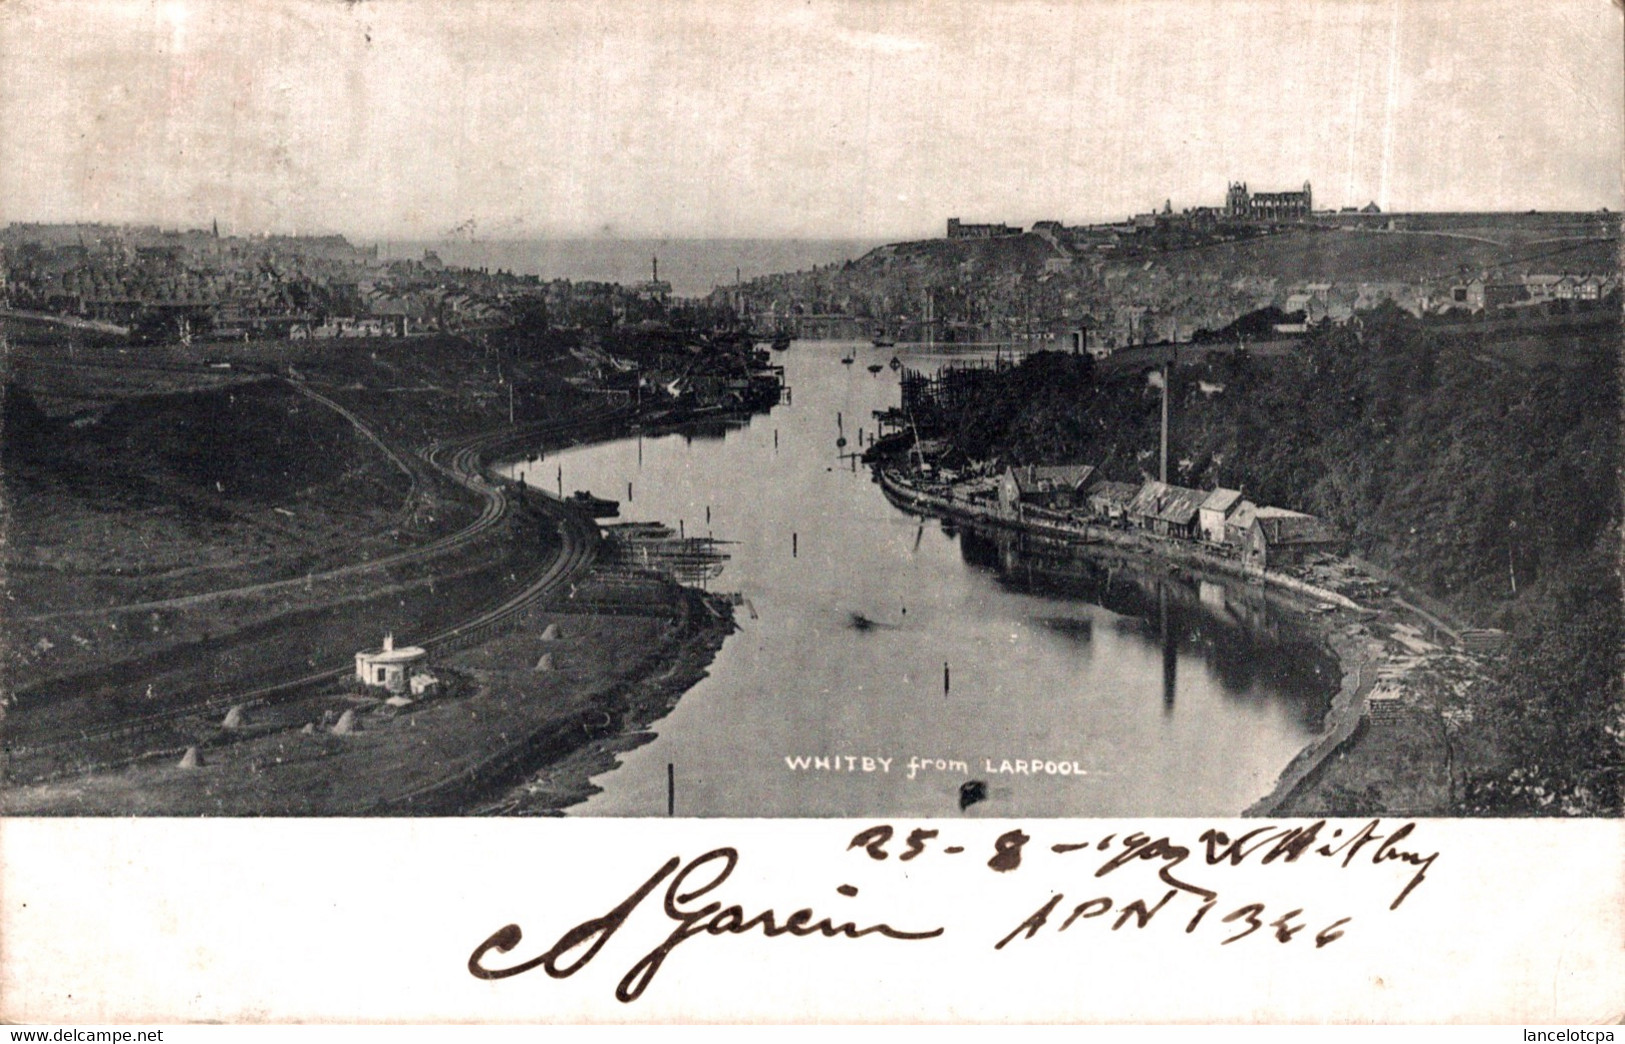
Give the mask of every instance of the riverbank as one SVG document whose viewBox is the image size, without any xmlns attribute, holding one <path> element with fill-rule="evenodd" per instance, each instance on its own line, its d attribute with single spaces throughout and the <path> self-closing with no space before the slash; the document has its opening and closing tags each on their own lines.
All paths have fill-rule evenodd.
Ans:
<svg viewBox="0 0 1625 1044">
<path fill-rule="evenodd" d="M 517 613 L 550 592 L 588 583 L 578 575 L 599 539 L 591 520 L 484 472 L 493 455 L 623 436 L 642 412 L 673 423 L 683 410 L 638 411 L 559 385 L 539 369 L 540 390 L 524 389 L 533 419 L 494 428 L 483 382 L 485 375 L 438 341 L 375 352 L 277 358 L 281 379 L 260 372 L 271 362 L 243 348 L 225 371 L 120 351 L 80 352 L 58 369 L 42 363 L 29 382 L 50 413 L 24 417 L 38 447 L 33 472 L 54 483 L 54 501 L 31 489 L 21 503 L 36 514 L 62 516 L 56 505 L 91 498 L 111 484 L 81 482 L 83 467 L 52 477 L 70 439 L 109 428 L 108 409 L 132 410 L 158 394 L 186 423 L 140 428 L 196 434 L 193 413 L 229 430 L 222 437 L 248 463 L 215 481 L 195 482 L 197 497 L 224 497 L 230 515 L 187 537 L 190 557 L 154 553 L 143 513 L 115 513 L 120 540 L 88 540 L 76 514 L 67 525 L 38 528 L 76 553 L 110 555 L 120 568 L 88 593 L 72 570 L 56 569 L 50 591 L 11 590 L 37 630 L 12 655 L 28 657 L 27 689 L 11 691 L 4 763 L 9 789 L 34 788 L 21 801 L 35 813 L 238 814 L 335 814 L 339 808 L 393 812 L 397 789 L 385 783 L 334 787 L 313 778 L 314 796 L 218 781 L 235 764 L 263 777 L 264 765 L 303 761 L 310 752 L 276 749 L 259 758 L 260 733 L 330 725 L 327 712 L 343 713 L 350 655 L 390 631 L 429 646 L 432 659 L 491 633 L 529 626 Z M 327 499 L 371 523 L 368 533 L 352 522 L 290 543 L 283 531 L 312 515 L 308 479 L 291 501 L 279 487 L 238 492 L 241 479 L 278 452 L 324 462 L 341 480 Z M 565 688 L 632 684 L 645 670 L 625 671 L 613 649 L 665 650 L 646 672 L 661 675 L 675 663 L 708 663 L 720 636 L 672 651 L 644 630 L 648 619 L 694 616 L 670 593 L 663 608 L 646 605 L 616 628 L 595 620 L 586 640 L 603 630 L 605 670 Z M 183 778 L 171 798 L 130 794 L 129 780 L 195 746 L 211 761 L 224 750 L 207 799 Z M 134 463 L 170 496 L 179 488 L 166 443 L 135 437 L 115 442 Z M 523 753 L 502 742 L 477 746 L 498 759 L 475 774 L 485 779 L 497 763 L 517 772 L 570 748 L 532 735 Z M 399 485 L 381 499 L 338 454 L 309 454 L 308 446 L 340 443 L 353 439 L 381 475 Z M 275 538 L 217 568 L 210 557 L 264 519 Z M 230 707 L 245 711 L 255 727 L 223 730 L 219 724 Z M 247 412 L 247 391 L 271 398 L 270 408 Z M 47 546 L 43 536 L 23 544 L 30 555 Z M 305 437 L 314 420 L 325 423 L 319 438 Z"/>
<path fill-rule="evenodd" d="M 1450 814 L 1456 800 L 1454 732 L 1472 720 L 1471 693 L 1486 675 L 1486 655 L 1462 647 L 1465 628 L 1439 619 L 1443 607 L 1427 599 L 1431 613 L 1412 603 L 1425 600 L 1392 576 L 1349 556 L 1313 568 L 1310 580 L 1274 572 L 1250 575 L 1236 562 L 1174 540 L 1070 520 L 1051 512 L 1031 512 L 1017 520 L 952 495 L 951 490 L 923 488 L 890 468 L 878 468 L 878 480 L 892 502 L 906 510 L 1010 530 L 1047 541 L 1071 545 L 1086 554 L 1126 555 L 1165 562 L 1172 568 L 1248 581 L 1265 587 L 1317 636 L 1341 673 L 1319 732 L 1284 768 L 1269 791 L 1242 812 L 1250 816 L 1323 816 L 1380 814 Z"/>
<path fill-rule="evenodd" d="M 1366 608 L 1339 592 L 1316 586 L 1277 571 L 1248 571 L 1236 560 L 1210 553 L 1192 542 L 1154 536 L 1148 533 L 1070 520 L 1057 513 L 1028 508 L 1016 519 L 1002 514 L 997 509 L 954 496 L 950 487 L 934 491 L 910 483 L 893 469 L 880 468 L 879 483 L 893 501 L 906 508 L 923 509 L 962 520 L 1013 529 L 1083 545 L 1107 545 L 1190 565 L 1214 573 L 1269 585 L 1315 601 L 1318 606 L 1364 612 Z"/>
</svg>

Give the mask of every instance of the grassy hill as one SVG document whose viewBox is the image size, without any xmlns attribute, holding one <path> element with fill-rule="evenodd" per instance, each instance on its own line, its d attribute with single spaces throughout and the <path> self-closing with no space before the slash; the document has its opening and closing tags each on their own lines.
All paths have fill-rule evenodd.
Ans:
<svg viewBox="0 0 1625 1044">
<path fill-rule="evenodd" d="M 1174 277 L 1230 280 L 1246 276 L 1273 277 L 1292 282 L 1411 282 L 1453 278 L 1463 272 L 1495 267 L 1518 272 L 1607 272 L 1617 266 L 1617 241 L 1580 238 L 1553 241 L 1544 235 L 1550 229 L 1504 230 L 1468 227 L 1446 231 L 1402 231 L 1321 229 L 1300 231 L 1158 254 L 1152 264 Z"/>
</svg>

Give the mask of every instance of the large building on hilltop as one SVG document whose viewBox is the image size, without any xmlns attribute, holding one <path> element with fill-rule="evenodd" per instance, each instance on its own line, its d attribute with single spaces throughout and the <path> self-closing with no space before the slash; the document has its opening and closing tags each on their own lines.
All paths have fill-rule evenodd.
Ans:
<svg viewBox="0 0 1625 1044">
<path fill-rule="evenodd" d="M 972 239 L 995 238 L 1022 235 L 1022 228 L 1003 224 L 964 224 L 957 218 L 949 218 L 947 222 L 946 239 Z"/>
<path fill-rule="evenodd" d="M 1223 215 L 1230 220 L 1277 221 L 1306 219 L 1312 212 L 1312 194 L 1310 182 L 1306 181 L 1301 191 L 1251 193 L 1245 182 L 1229 183 Z"/>
</svg>

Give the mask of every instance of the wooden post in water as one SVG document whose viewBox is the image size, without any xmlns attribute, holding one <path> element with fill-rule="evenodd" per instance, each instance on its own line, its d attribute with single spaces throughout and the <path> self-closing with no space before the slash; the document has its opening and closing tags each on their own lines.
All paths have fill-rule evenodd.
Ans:
<svg viewBox="0 0 1625 1044">
<path fill-rule="evenodd" d="M 945 660 L 943 674 L 944 692 L 945 696 L 949 693 L 951 680 L 949 664 Z"/>
<path fill-rule="evenodd" d="M 558 469 L 558 474 L 557 478 L 558 484 L 558 494 L 561 500 L 563 496 L 562 489 L 562 465 L 560 465 Z"/>
<path fill-rule="evenodd" d="M 674 763 L 669 762 L 667 775 L 668 789 L 668 816 L 671 817 L 675 815 L 675 790 Z"/>
<path fill-rule="evenodd" d="M 793 558 L 798 556 L 798 534 L 792 531 L 792 556 Z"/>
<path fill-rule="evenodd" d="M 633 484 L 629 481 L 627 485 L 627 498 L 629 504 L 632 501 L 633 497 Z"/>
</svg>

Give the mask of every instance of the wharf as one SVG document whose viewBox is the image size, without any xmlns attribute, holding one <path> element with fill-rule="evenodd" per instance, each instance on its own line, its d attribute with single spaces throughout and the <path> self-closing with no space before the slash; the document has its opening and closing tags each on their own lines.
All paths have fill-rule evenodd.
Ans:
<svg viewBox="0 0 1625 1044">
<path fill-rule="evenodd" d="M 1187 541 L 1078 521 L 1061 513 L 1028 507 L 1014 518 L 1001 512 L 994 507 L 955 496 L 952 487 L 928 489 L 909 482 L 896 469 L 881 468 L 878 480 L 888 498 L 903 508 L 937 514 L 1016 530 L 1027 534 L 1080 545 L 1105 545 L 1186 564 L 1194 568 L 1262 583 L 1340 608 L 1366 613 L 1367 609 L 1345 596 L 1275 571 L 1247 570 L 1238 560 Z"/>
</svg>

